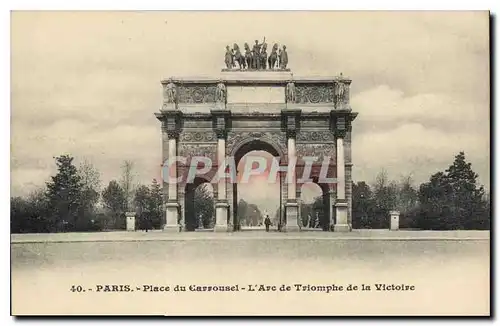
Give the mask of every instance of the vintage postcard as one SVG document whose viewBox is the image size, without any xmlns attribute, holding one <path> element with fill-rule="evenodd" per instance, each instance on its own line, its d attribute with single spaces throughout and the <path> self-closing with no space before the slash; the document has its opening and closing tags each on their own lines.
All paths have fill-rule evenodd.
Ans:
<svg viewBox="0 0 500 326">
<path fill-rule="evenodd" d="M 305 316 L 490 316 L 490 14 L 486 11 L 437 12 L 331 11 L 209 11 L 12 11 L 11 24 L 11 315 Z"/>
</svg>

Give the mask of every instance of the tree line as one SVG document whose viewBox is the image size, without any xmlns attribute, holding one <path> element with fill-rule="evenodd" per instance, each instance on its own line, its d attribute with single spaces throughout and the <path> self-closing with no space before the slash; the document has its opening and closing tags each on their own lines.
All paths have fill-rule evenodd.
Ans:
<svg viewBox="0 0 500 326">
<path fill-rule="evenodd" d="M 65 154 L 55 158 L 57 172 L 45 186 L 35 190 L 25 197 L 11 197 L 11 233 L 35 233 L 54 232 L 118 230 L 126 228 L 125 212 L 131 210 L 136 212 L 136 227 L 144 229 L 160 228 L 163 223 L 163 198 L 160 184 L 154 179 L 150 186 L 135 184 L 133 168 L 133 162 L 125 161 L 122 166 L 121 180 L 111 180 L 107 186 L 101 190 L 100 172 L 88 161 L 82 162 L 79 167 L 75 166 L 73 157 Z"/>
<path fill-rule="evenodd" d="M 147 229 L 161 228 L 165 221 L 161 185 L 155 180 L 148 186 L 136 183 L 132 161 L 125 161 L 122 166 L 122 172 L 120 180 L 111 180 L 107 186 L 101 190 L 99 171 L 86 160 L 76 167 L 71 156 L 63 155 L 55 158 L 57 172 L 44 187 L 34 191 L 25 197 L 11 197 L 11 233 L 20 233 L 117 230 L 126 228 L 125 211 L 136 211 L 136 228 Z M 433 174 L 428 181 L 417 187 L 413 184 L 412 178 L 407 176 L 398 181 L 389 180 L 386 171 L 380 172 L 371 186 L 363 181 L 352 184 L 352 220 L 353 228 L 389 228 L 389 210 L 400 210 L 400 228 L 413 229 L 447 230 L 464 229 L 490 229 L 490 197 L 477 182 L 478 176 L 465 159 L 465 154 L 461 151 L 450 166 L 444 171 Z M 213 227 L 214 219 L 214 198 L 204 184 L 196 188 L 194 196 L 194 212 L 198 215 L 193 218 L 186 217 L 186 222 L 195 224 L 192 228 L 202 227 L 207 228 Z M 304 227 L 319 228 L 325 229 L 328 224 L 324 212 L 325 202 L 320 195 L 311 204 L 301 204 L 301 218 Z M 237 209 L 241 225 L 258 225 L 262 219 L 262 214 L 257 205 L 240 200 Z M 273 220 L 277 222 L 280 210 L 278 208 Z"/>
<path fill-rule="evenodd" d="M 429 180 L 418 187 L 414 185 L 411 176 L 402 177 L 399 181 L 389 180 L 386 170 L 379 172 L 371 186 L 364 181 L 353 183 L 352 188 L 352 223 L 354 229 L 386 229 L 390 228 L 389 211 L 394 210 L 400 211 L 400 229 L 451 230 L 470 229 L 485 230 L 490 229 L 490 196 L 486 194 L 483 186 L 479 185 L 477 180 L 478 176 L 471 168 L 471 164 L 466 161 L 464 151 L 456 155 L 452 164 L 444 171 L 433 174 Z M 303 226 L 315 228 L 325 228 L 323 199 L 321 195 L 314 199 L 313 203 L 301 205 L 301 214 Z"/>
</svg>

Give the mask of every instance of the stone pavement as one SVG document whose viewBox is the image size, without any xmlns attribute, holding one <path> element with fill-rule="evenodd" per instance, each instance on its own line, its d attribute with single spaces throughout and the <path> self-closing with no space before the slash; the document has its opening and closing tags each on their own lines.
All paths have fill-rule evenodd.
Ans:
<svg viewBox="0 0 500 326">
<path fill-rule="evenodd" d="M 46 243 L 69 242 L 125 242 L 148 241 L 175 241 L 198 240 L 250 240 L 254 239 L 279 240 L 354 240 L 409 241 L 432 240 L 464 241 L 471 240 L 481 240 L 490 241 L 490 231 L 463 230 L 451 231 L 434 231 L 400 230 L 396 231 L 382 230 L 355 230 L 346 233 L 338 232 L 308 231 L 283 233 L 283 232 L 248 231 L 215 233 L 210 231 L 173 233 L 156 230 L 151 232 L 137 231 L 121 231 L 78 233 L 27 234 L 11 234 L 11 243 Z"/>
</svg>

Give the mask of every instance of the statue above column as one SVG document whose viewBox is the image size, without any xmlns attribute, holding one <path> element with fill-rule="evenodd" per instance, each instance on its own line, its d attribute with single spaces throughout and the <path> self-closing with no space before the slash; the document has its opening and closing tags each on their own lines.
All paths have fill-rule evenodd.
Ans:
<svg viewBox="0 0 500 326">
<path fill-rule="evenodd" d="M 172 78 L 170 78 L 167 83 L 163 83 L 163 101 L 162 110 L 174 110 L 176 109 L 177 99 L 177 85 L 173 82 Z"/>
<path fill-rule="evenodd" d="M 216 87 L 215 100 L 216 102 L 221 103 L 226 103 L 226 87 L 224 83 L 220 80 L 219 80 Z"/>
<path fill-rule="evenodd" d="M 226 47 L 224 63 L 226 67 L 223 71 L 237 70 L 250 71 L 258 70 L 267 71 L 271 70 L 290 71 L 287 67 L 288 63 L 288 55 L 285 44 L 280 49 L 277 43 L 274 44 L 268 57 L 266 40 L 265 36 L 260 44 L 259 40 L 255 40 L 253 45 L 251 48 L 248 43 L 244 43 L 244 54 L 242 53 L 238 44 L 234 42 L 232 50 L 228 44 Z"/>
</svg>

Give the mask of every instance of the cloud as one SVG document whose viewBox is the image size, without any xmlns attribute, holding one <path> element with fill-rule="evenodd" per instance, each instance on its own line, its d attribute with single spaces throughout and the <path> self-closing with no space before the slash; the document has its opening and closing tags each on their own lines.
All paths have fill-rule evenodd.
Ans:
<svg viewBox="0 0 500 326">
<path fill-rule="evenodd" d="M 389 87 L 388 85 L 379 85 L 379 86 L 357 94 L 352 98 L 351 103 L 354 110 L 359 113 L 361 119 L 374 123 L 383 121 L 397 124 L 406 121 L 420 121 L 425 124 L 438 122 L 444 127 L 454 126 L 462 129 L 468 126 L 489 125 L 489 121 L 488 110 L 483 106 L 471 102 L 467 102 L 457 97 L 441 93 L 428 93 L 406 96 L 403 91 Z"/>
<path fill-rule="evenodd" d="M 16 168 L 11 171 L 11 189 L 12 195 L 26 195 L 43 185 L 50 180 L 51 171 L 48 169 L 38 169 L 20 168 Z"/>
<path fill-rule="evenodd" d="M 379 171 L 383 169 L 387 170 L 392 178 L 398 178 L 403 175 L 411 174 L 417 183 L 425 182 L 432 173 L 446 169 L 452 162 L 455 155 L 460 151 L 465 151 L 467 159 L 471 161 L 475 170 L 480 174 L 480 182 L 489 187 L 489 112 L 486 106 L 480 103 L 470 102 L 462 97 L 438 92 L 407 95 L 402 90 L 385 85 L 379 85 L 354 95 L 351 102 L 353 109 L 360 114 L 353 123 L 353 179 L 371 182 Z"/>
<path fill-rule="evenodd" d="M 459 132 L 450 133 L 435 129 L 427 128 L 419 124 L 405 124 L 392 129 L 381 130 L 377 132 L 366 133 L 357 137 L 353 142 L 353 178 L 358 181 L 364 180 L 369 182 L 373 181 L 376 174 L 383 169 L 389 172 L 389 176 L 396 179 L 404 175 L 412 175 L 417 183 L 424 182 L 429 178 L 430 174 L 446 169 L 453 161 L 455 155 L 460 151 L 465 151 L 467 159 L 473 164 L 473 168 L 481 175 L 480 181 L 487 186 L 489 177 L 489 141 L 478 134 Z"/>
<path fill-rule="evenodd" d="M 75 165 L 85 159 L 90 160 L 101 173 L 103 185 L 113 179 L 119 179 L 121 175 L 120 167 L 126 159 L 134 161 L 138 181 L 148 183 L 154 178 L 160 179 L 161 173 L 161 140 L 159 126 L 148 126 L 122 125 L 106 128 L 96 128 L 75 120 L 58 120 L 51 125 L 36 128 L 27 136 L 20 128 L 13 132 L 11 156 L 13 191 L 25 194 L 31 189 L 32 184 L 43 185 L 37 181 L 44 180 L 54 172 L 55 168 L 54 157 L 64 154 L 69 154 L 75 157 Z M 39 177 L 32 177 L 36 173 L 40 173 Z"/>
<path fill-rule="evenodd" d="M 158 176 L 161 153 L 161 133 L 159 123 L 153 115 L 161 105 L 161 79 L 174 75 L 218 75 L 223 64 L 224 49 L 227 44 L 248 42 L 265 37 L 269 43 L 287 44 L 293 75 L 333 75 L 342 72 L 352 78 L 352 106 L 359 114 L 353 125 L 354 179 L 371 181 L 382 166 L 395 175 L 411 170 L 418 171 L 422 181 L 437 169 L 447 168 L 458 150 L 464 150 L 483 180 L 489 179 L 489 20 L 486 12 L 279 12 L 188 12 L 18 12 L 12 14 L 11 72 L 12 148 L 11 155 L 13 192 L 22 193 L 33 183 L 42 182 L 54 169 L 53 156 L 71 152 L 77 159 L 88 157 L 101 172 L 104 183 L 119 176 L 120 163 L 127 158 L 136 161 L 139 180 L 145 183 Z M 257 186 L 246 193 L 265 203 L 267 197 L 274 196 L 269 205 L 276 202 L 275 190 Z"/>
</svg>

